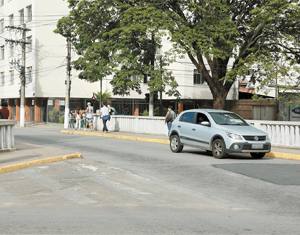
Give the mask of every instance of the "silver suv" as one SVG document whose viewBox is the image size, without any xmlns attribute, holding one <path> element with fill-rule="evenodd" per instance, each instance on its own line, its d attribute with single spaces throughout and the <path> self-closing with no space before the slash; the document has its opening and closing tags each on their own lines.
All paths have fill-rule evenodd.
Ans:
<svg viewBox="0 0 300 235">
<path fill-rule="evenodd" d="M 266 133 L 253 127 L 237 114 L 232 112 L 222 110 L 208 109 L 193 109 L 191 110 L 187 110 L 181 113 L 173 122 L 170 132 L 170 147 L 173 152 L 177 153 L 182 151 L 184 145 L 192 146 L 201 148 L 211 152 L 215 158 L 225 158 L 228 153 L 250 153 L 252 157 L 257 159 L 265 157 L 265 153 L 270 152 L 271 148 L 270 139 Z"/>
</svg>

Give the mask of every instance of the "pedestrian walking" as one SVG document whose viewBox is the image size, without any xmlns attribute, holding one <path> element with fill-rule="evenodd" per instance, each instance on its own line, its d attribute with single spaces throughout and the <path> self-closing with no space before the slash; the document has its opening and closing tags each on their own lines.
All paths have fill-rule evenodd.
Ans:
<svg viewBox="0 0 300 235">
<path fill-rule="evenodd" d="M 70 128 L 74 128 L 74 116 L 72 112 L 72 109 L 69 114 L 69 126 Z"/>
<path fill-rule="evenodd" d="M 75 130 L 79 129 L 80 131 L 81 125 L 81 116 L 80 107 L 77 107 L 75 113 L 75 119 L 76 121 Z"/>
<path fill-rule="evenodd" d="M 90 102 L 87 103 L 88 106 L 86 110 L 85 109 L 86 115 L 86 129 L 84 130 L 87 130 L 87 128 L 90 128 L 91 132 L 93 129 L 93 107 L 92 107 Z"/>
<path fill-rule="evenodd" d="M 7 108 L 7 103 L 4 102 L 1 104 L 2 108 L 0 110 L 0 119 L 8 119 L 9 117 L 9 110 Z"/>
<path fill-rule="evenodd" d="M 85 130 L 86 124 L 86 114 L 84 110 L 80 110 L 81 116 L 82 116 L 81 123 L 81 128 L 84 128 Z"/>
<path fill-rule="evenodd" d="M 106 103 L 104 103 L 103 106 L 100 111 L 100 119 L 102 116 L 103 124 L 103 132 L 105 133 L 109 132 L 108 131 L 106 124 L 107 121 L 110 120 L 110 108 L 106 107 Z"/>
<path fill-rule="evenodd" d="M 173 108 L 174 107 L 170 106 L 169 105 L 167 113 L 165 117 L 165 123 L 167 124 L 168 130 L 168 137 L 170 133 L 170 129 L 173 121 L 175 120 L 176 116 L 175 112 L 172 110 Z"/>
</svg>

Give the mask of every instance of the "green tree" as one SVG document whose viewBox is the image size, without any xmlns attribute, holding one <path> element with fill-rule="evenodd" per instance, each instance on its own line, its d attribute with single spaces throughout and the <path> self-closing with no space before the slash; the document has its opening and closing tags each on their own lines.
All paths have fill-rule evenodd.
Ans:
<svg viewBox="0 0 300 235">
<path fill-rule="evenodd" d="M 59 20 L 55 32 L 71 40 L 79 57 L 73 64 L 74 68 L 80 71 L 79 78 L 92 82 L 102 79 L 107 76 L 113 74 L 113 79 L 111 83 L 113 87 L 113 93 L 121 95 L 130 95 L 130 91 L 135 91 L 141 94 L 141 82 L 148 78 L 149 91 L 152 98 L 155 91 L 165 92 L 169 95 L 174 95 L 178 97 L 180 93 L 175 89 L 178 85 L 171 72 L 164 69 L 168 64 L 168 56 L 164 55 L 164 61 L 157 66 L 155 63 L 160 57 L 156 58 L 155 54 L 156 48 L 160 46 L 160 39 L 153 36 L 160 28 L 156 28 L 152 33 L 148 31 L 147 27 L 140 25 L 128 25 L 125 28 L 123 22 L 127 10 L 136 5 L 134 1 L 101 0 L 97 1 L 83 0 L 69 0 L 69 6 L 71 10 L 69 16 L 63 18 Z"/>
<path fill-rule="evenodd" d="M 53 109 L 49 111 L 49 116 L 50 122 L 56 122 L 56 124 L 59 120 L 58 110 L 55 106 Z"/>
<path fill-rule="evenodd" d="M 128 95 L 132 89 L 141 93 L 140 85 L 146 73 L 151 76 L 148 82 L 150 93 L 164 91 L 170 94 L 180 95 L 176 91 L 177 84 L 173 76 L 167 71 L 166 67 L 180 56 L 187 55 L 207 83 L 212 94 L 215 108 L 224 109 L 226 97 L 234 82 L 254 65 L 257 65 L 257 76 L 252 77 L 253 82 L 260 82 L 265 85 L 280 74 L 289 74 L 286 69 L 279 66 L 282 59 L 295 71 L 299 70 L 296 65 L 300 61 L 299 50 L 299 2 L 295 0 L 253 0 L 249 1 L 233 0 L 207 0 L 203 1 L 183 0 L 82 0 L 68 0 L 71 11 L 69 16 L 62 18 L 58 23 L 55 32 L 71 39 L 80 57 L 74 63 L 75 68 L 82 71 L 80 77 L 92 82 L 111 74 L 115 74 L 111 83 L 114 87 L 113 94 Z M 161 56 L 155 56 L 156 49 L 161 47 L 162 37 L 167 37 L 174 48 Z M 291 83 L 290 87 L 299 86 L 299 80 Z"/>
</svg>

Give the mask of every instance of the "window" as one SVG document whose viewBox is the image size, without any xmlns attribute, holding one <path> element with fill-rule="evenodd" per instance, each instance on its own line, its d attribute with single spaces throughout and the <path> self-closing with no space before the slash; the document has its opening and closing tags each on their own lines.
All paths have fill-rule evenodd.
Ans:
<svg viewBox="0 0 300 235">
<path fill-rule="evenodd" d="M 185 122 L 194 123 L 194 119 L 195 113 L 193 112 L 188 112 L 186 113 L 185 113 L 181 116 L 180 121 Z"/>
<path fill-rule="evenodd" d="M 23 9 L 19 11 L 20 17 L 20 25 L 23 25 L 24 23 L 24 10 Z"/>
<path fill-rule="evenodd" d="M 159 46 L 157 46 L 156 49 L 156 54 L 158 55 L 162 55 L 162 48 Z"/>
<path fill-rule="evenodd" d="M 225 113 L 217 112 L 211 112 L 209 113 L 216 123 L 216 124 L 221 125 L 233 125 L 248 126 L 249 124 L 244 120 L 236 114 L 234 113 L 229 113 L 223 112 Z"/>
<path fill-rule="evenodd" d="M 4 31 L 4 19 L 0 20 L 0 33 L 3 33 Z"/>
<path fill-rule="evenodd" d="M 204 84 L 204 79 L 202 78 L 202 74 L 199 73 L 197 69 L 194 69 L 194 84 Z"/>
<path fill-rule="evenodd" d="M 30 5 L 31 6 L 27 6 L 27 19 L 28 23 L 30 21 L 32 21 L 32 6 Z"/>
<path fill-rule="evenodd" d="M 10 49 L 9 56 L 12 57 L 13 57 L 14 53 L 14 44 L 12 43 L 10 43 Z"/>
<path fill-rule="evenodd" d="M 0 86 L 4 86 L 4 72 L 1 72 L 0 75 Z"/>
<path fill-rule="evenodd" d="M 0 6 L 4 5 L 4 0 L 0 0 Z"/>
<path fill-rule="evenodd" d="M 205 114 L 199 113 L 197 114 L 196 123 L 199 124 L 200 124 L 204 121 L 210 122 L 209 121 L 209 120 Z"/>
<path fill-rule="evenodd" d="M 133 81 L 134 80 L 138 80 L 139 79 L 138 75 L 133 75 L 129 78 Z"/>
<path fill-rule="evenodd" d="M 144 83 L 148 83 L 148 82 L 150 79 L 150 73 L 148 72 L 144 72 Z"/>
<path fill-rule="evenodd" d="M 26 44 L 27 50 L 27 52 L 31 52 L 32 50 L 32 36 L 31 36 L 27 38 L 27 42 L 30 44 Z"/>
<path fill-rule="evenodd" d="M 14 18 L 13 14 L 9 16 L 9 22 L 10 26 L 14 26 Z"/>
<path fill-rule="evenodd" d="M 27 67 L 26 83 L 27 84 L 32 82 L 32 67 Z"/>
<path fill-rule="evenodd" d="M 1 46 L 0 49 L 0 60 L 3 60 L 4 58 L 4 46 Z"/>
<path fill-rule="evenodd" d="M 14 85 L 14 71 L 12 71 L 14 70 L 10 71 L 10 85 Z"/>
</svg>

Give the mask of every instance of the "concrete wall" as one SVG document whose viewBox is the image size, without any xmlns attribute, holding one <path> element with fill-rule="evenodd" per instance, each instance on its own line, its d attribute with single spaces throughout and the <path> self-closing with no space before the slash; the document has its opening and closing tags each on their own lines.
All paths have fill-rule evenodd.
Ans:
<svg viewBox="0 0 300 235">
<path fill-rule="evenodd" d="M 239 100 L 237 101 L 227 102 L 227 110 L 229 110 L 237 113 L 245 119 L 264 120 L 275 120 L 277 119 L 276 114 L 276 100 L 262 100 L 258 101 L 250 100 Z"/>
</svg>

